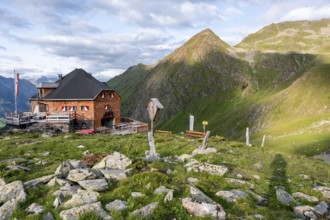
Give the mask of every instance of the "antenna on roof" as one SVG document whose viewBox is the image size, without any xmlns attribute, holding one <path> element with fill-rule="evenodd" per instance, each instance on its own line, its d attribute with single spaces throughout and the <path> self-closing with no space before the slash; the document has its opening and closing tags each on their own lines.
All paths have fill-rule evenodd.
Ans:
<svg viewBox="0 0 330 220">
<path fill-rule="evenodd" d="M 61 79 L 63 78 L 63 75 L 62 74 L 58 74 L 58 78 Z"/>
</svg>

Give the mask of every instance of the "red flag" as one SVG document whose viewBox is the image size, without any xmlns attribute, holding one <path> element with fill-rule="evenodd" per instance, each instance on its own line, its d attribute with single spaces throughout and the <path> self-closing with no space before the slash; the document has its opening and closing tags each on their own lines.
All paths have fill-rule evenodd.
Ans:
<svg viewBox="0 0 330 220">
<path fill-rule="evenodd" d="M 19 92 L 19 73 L 15 73 L 15 96 L 18 96 Z"/>
</svg>

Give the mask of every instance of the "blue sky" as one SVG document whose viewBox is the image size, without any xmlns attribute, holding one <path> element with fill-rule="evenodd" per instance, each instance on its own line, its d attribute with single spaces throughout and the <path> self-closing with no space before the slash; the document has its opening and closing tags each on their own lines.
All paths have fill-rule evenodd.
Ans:
<svg viewBox="0 0 330 220">
<path fill-rule="evenodd" d="M 199 0 L 66 0 L 1 0 L 0 5 L 0 75 L 6 77 L 12 77 L 14 69 L 21 74 L 21 78 L 33 80 L 42 76 L 55 77 L 60 73 L 66 74 L 76 68 L 82 68 L 91 73 L 97 78 L 104 81 L 124 71 L 130 66 L 140 63 L 153 64 L 181 45 L 191 37 L 206 28 L 210 28 L 222 39 L 233 46 L 249 34 L 255 32 L 268 24 L 289 20 L 313 20 L 323 18 L 330 18 L 330 0 L 324 0 Z"/>
</svg>

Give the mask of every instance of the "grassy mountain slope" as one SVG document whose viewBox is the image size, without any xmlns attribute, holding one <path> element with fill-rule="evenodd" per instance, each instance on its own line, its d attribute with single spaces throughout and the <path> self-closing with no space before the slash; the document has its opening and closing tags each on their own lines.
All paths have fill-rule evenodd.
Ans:
<svg viewBox="0 0 330 220">
<path fill-rule="evenodd" d="M 267 142 L 269 145 L 287 147 L 304 143 L 309 146 L 316 144 L 324 151 L 328 150 L 330 141 L 327 137 L 330 130 L 329 126 L 330 102 L 329 94 L 330 67 L 329 56 L 325 55 L 307 54 L 302 51 L 282 53 L 281 49 L 277 52 L 252 52 L 230 47 L 219 38 L 211 31 L 207 29 L 196 35 L 175 51 L 153 66 L 149 66 L 147 71 L 136 71 L 132 68 L 114 80 L 110 80 L 109 84 L 120 92 L 132 88 L 130 83 L 125 83 L 125 76 L 136 74 L 137 81 L 134 81 L 134 95 L 128 95 L 124 92 L 123 106 L 129 106 L 127 114 L 141 120 L 148 121 L 144 105 L 150 97 L 157 97 L 164 104 L 165 109 L 161 111 L 159 120 L 158 127 L 178 132 L 188 129 L 189 112 L 195 115 L 195 130 L 202 130 L 201 122 L 205 120 L 209 121 L 208 129 L 214 134 L 219 134 L 231 139 L 244 139 L 245 127 L 250 127 L 253 134 L 252 142 L 259 145 L 263 134 L 268 134 Z M 252 46 L 263 38 L 259 37 L 255 41 L 249 40 Z M 300 132 L 295 141 L 289 141 L 298 132 Z M 274 25 L 273 29 L 282 29 L 282 22 L 278 28 Z M 320 122 L 322 129 L 316 128 Z M 279 48 L 286 47 L 278 43 Z M 290 21 L 287 25 L 292 28 Z"/>
<path fill-rule="evenodd" d="M 238 48 L 246 50 L 273 51 L 279 52 L 283 52 L 292 51 L 317 54 L 324 53 L 329 53 L 330 45 L 329 39 L 330 37 L 330 19 L 320 19 L 322 20 L 310 21 L 297 21 L 283 22 L 276 24 L 272 24 L 265 27 L 259 31 L 246 37 L 243 41 L 236 45 L 235 48 Z"/>
</svg>

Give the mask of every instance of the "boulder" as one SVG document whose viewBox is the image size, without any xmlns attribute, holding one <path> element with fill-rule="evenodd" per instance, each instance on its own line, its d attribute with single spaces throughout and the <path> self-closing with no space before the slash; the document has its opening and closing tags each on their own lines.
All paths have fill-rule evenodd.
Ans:
<svg viewBox="0 0 330 220">
<path fill-rule="evenodd" d="M 43 138 L 51 138 L 53 135 L 50 133 L 44 133 L 40 136 Z"/>
<path fill-rule="evenodd" d="M 64 208 L 75 207 L 83 205 L 88 204 L 94 203 L 98 201 L 99 193 L 93 191 L 83 190 L 78 190 L 77 194 L 75 194 L 67 201 L 62 205 Z"/>
<path fill-rule="evenodd" d="M 316 211 L 315 210 L 314 208 L 310 206 L 305 205 L 303 206 L 297 206 L 293 208 L 294 213 L 298 215 L 300 218 L 305 219 L 306 219 L 307 216 L 306 217 L 306 213 L 308 215 L 311 215 L 311 211 L 312 213 Z M 316 217 L 315 219 L 317 219 Z"/>
<path fill-rule="evenodd" d="M 104 179 L 99 179 L 87 180 L 79 181 L 78 184 L 82 187 L 87 190 L 94 191 L 103 191 L 109 188 L 108 182 L 103 178 Z"/>
<path fill-rule="evenodd" d="M 234 190 L 226 191 L 219 191 L 214 195 L 221 197 L 227 201 L 228 202 L 235 202 L 240 199 L 243 199 L 248 197 L 250 196 L 246 193 L 236 189 L 232 189 Z"/>
<path fill-rule="evenodd" d="M 242 186 L 246 185 L 250 187 L 250 189 L 253 189 L 254 187 L 255 186 L 251 183 L 243 180 L 230 178 L 226 178 L 226 181 L 229 183 L 237 185 L 242 185 L 240 186 L 244 185 Z"/>
<path fill-rule="evenodd" d="M 188 213 L 198 217 L 211 217 L 214 219 L 221 220 L 225 220 L 226 218 L 226 214 L 221 205 L 217 204 L 204 203 L 200 203 L 192 201 L 190 198 L 183 198 L 182 201 L 182 205 Z"/>
<path fill-rule="evenodd" d="M 193 184 L 199 182 L 200 180 L 196 178 L 188 177 L 187 180 L 190 184 Z"/>
<path fill-rule="evenodd" d="M 81 168 L 77 168 L 79 169 L 74 169 L 70 170 L 68 176 L 67 175 L 67 180 L 69 180 L 73 182 L 78 182 L 83 180 L 92 179 L 96 179 L 100 177 L 102 175 L 99 172 L 93 169 L 87 168 L 83 169 Z"/>
<path fill-rule="evenodd" d="M 71 185 L 67 183 L 65 186 L 60 187 L 60 190 L 58 190 L 52 193 L 52 195 L 56 196 L 60 195 L 61 192 L 64 196 L 72 196 L 77 193 L 78 190 L 82 188 L 79 186 L 69 186 Z"/>
<path fill-rule="evenodd" d="M 25 210 L 26 214 L 38 215 L 43 213 L 45 209 L 45 207 L 41 205 L 35 204 L 37 203 L 33 203 Z"/>
<path fill-rule="evenodd" d="M 17 206 L 17 201 L 15 199 L 11 199 L 9 200 L 3 204 L 0 208 L 0 220 L 6 220 L 10 219 L 10 218 Z"/>
<path fill-rule="evenodd" d="M 48 212 L 47 215 L 43 216 L 43 220 L 55 220 L 54 216 L 50 213 L 52 212 Z"/>
<path fill-rule="evenodd" d="M 102 207 L 101 202 L 94 202 L 96 203 L 88 204 L 72 208 L 68 210 L 61 211 L 60 213 L 60 217 L 64 220 L 75 220 L 79 218 L 79 216 L 80 216 L 86 213 L 93 212 L 98 213 L 100 219 L 112 220 L 113 218 L 107 214 L 103 208 Z"/>
<path fill-rule="evenodd" d="M 192 186 L 190 186 L 190 192 L 192 200 L 195 201 L 202 203 L 203 202 L 210 203 L 214 203 L 214 201 L 203 192 L 197 188 Z"/>
<path fill-rule="evenodd" d="M 323 201 L 321 202 L 317 205 L 314 207 L 315 211 L 318 215 L 323 216 L 328 213 L 329 205 L 325 202 Z"/>
<path fill-rule="evenodd" d="M 49 181 L 53 179 L 54 175 L 47 175 L 49 176 L 45 176 L 31 180 L 24 183 L 25 186 L 28 187 L 34 187 L 40 184 L 45 184 L 49 182 Z"/>
<path fill-rule="evenodd" d="M 167 193 L 171 190 L 169 189 L 164 186 L 159 186 L 161 187 L 156 188 L 154 191 L 155 194 L 159 195 L 165 193 Z"/>
<path fill-rule="evenodd" d="M 267 199 L 257 194 L 250 190 L 246 192 L 249 194 L 254 200 L 256 200 L 258 205 L 261 206 L 266 206 L 268 201 Z"/>
<path fill-rule="evenodd" d="M 223 176 L 228 170 L 228 168 L 224 166 L 217 165 L 206 163 L 199 163 L 194 165 L 193 165 L 187 169 L 188 172 L 192 171 L 197 172 L 206 172 L 212 175 L 214 175 Z"/>
<path fill-rule="evenodd" d="M 55 172 L 55 176 L 62 178 L 60 177 L 66 178 L 68 175 L 70 170 L 74 169 L 74 168 L 70 162 L 70 160 L 68 160 L 60 164 L 57 168 Z"/>
<path fill-rule="evenodd" d="M 172 200 L 173 198 L 173 194 L 174 190 L 169 190 L 164 199 L 164 203 L 166 203 Z"/>
<path fill-rule="evenodd" d="M 101 160 L 98 164 L 94 165 L 93 169 L 106 169 L 104 168 L 112 169 L 116 169 L 125 170 L 128 166 L 132 164 L 132 162 L 129 158 L 122 154 L 118 152 L 114 152 L 113 154 L 107 156 Z"/>
<path fill-rule="evenodd" d="M 24 186 L 22 182 L 23 181 L 16 181 L 12 182 L 2 186 L 0 186 L 0 203 L 3 203 L 8 201 L 12 199 L 14 199 L 20 202 L 25 200 L 27 196 L 24 190 Z"/>
<path fill-rule="evenodd" d="M 139 209 L 132 212 L 131 214 L 132 216 L 136 215 L 134 216 L 146 217 L 152 215 L 154 211 L 157 207 L 158 206 L 158 202 L 155 202 L 151 203 Z"/>
<path fill-rule="evenodd" d="M 118 211 L 122 211 L 128 208 L 127 205 L 126 201 L 120 200 L 114 200 L 114 201 L 106 205 L 106 209 L 109 211 L 113 210 Z"/>
<path fill-rule="evenodd" d="M 65 198 L 63 194 L 61 193 L 59 193 L 53 203 L 53 207 L 56 208 L 57 208 L 62 204 L 65 202 Z"/>
<path fill-rule="evenodd" d="M 107 180 L 113 179 L 118 180 L 125 179 L 127 178 L 126 171 L 124 170 L 114 169 L 116 170 L 112 169 L 100 169 L 100 170 L 104 176 Z"/>
<path fill-rule="evenodd" d="M 291 195 L 295 198 L 296 198 L 310 202 L 317 202 L 320 201 L 316 198 L 318 197 L 308 195 L 300 192 L 296 192 Z"/>
<path fill-rule="evenodd" d="M 330 199 L 330 188 L 322 186 L 315 186 L 313 189 L 318 191 L 322 193 L 325 199 Z"/>
<path fill-rule="evenodd" d="M 288 193 L 282 189 L 278 188 L 276 191 L 277 200 L 283 204 L 285 205 L 289 205 L 290 203 L 294 203 L 294 198 Z"/>
</svg>

